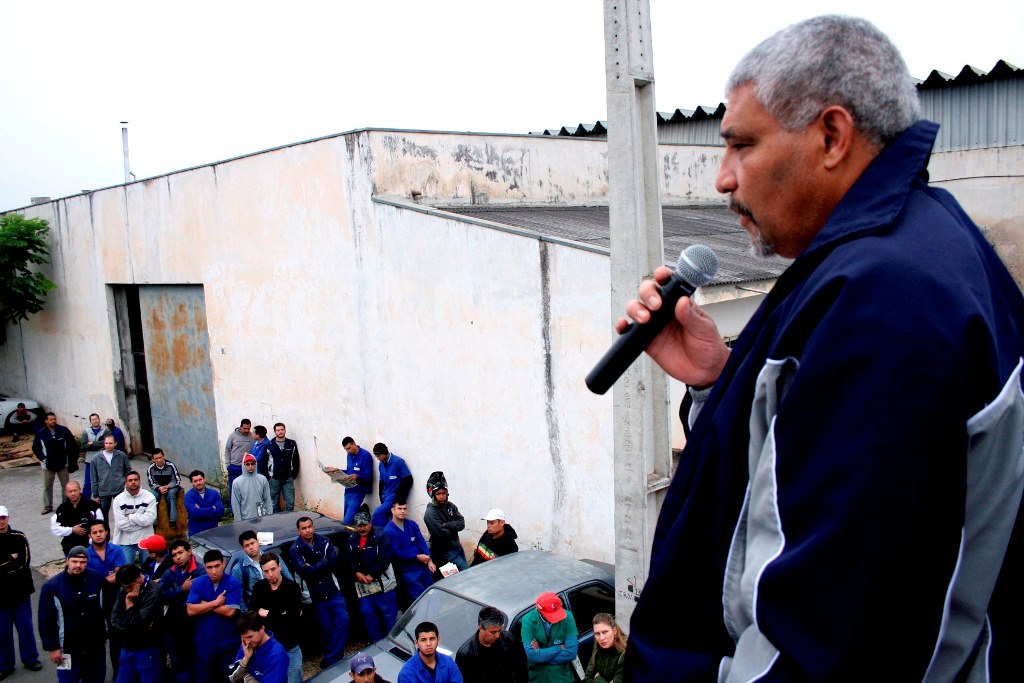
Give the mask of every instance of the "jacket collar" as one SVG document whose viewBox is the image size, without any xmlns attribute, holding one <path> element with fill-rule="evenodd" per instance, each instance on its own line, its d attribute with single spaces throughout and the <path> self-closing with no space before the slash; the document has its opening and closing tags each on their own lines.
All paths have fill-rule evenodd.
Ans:
<svg viewBox="0 0 1024 683">
<path fill-rule="evenodd" d="M 884 147 L 840 201 L 824 226 L 800 258 L 841 241 L 876 232 L 891 224 L 904 206 L 912 184 L 919 178 L 927 179 L 926 167 L 939 126 L 931 121 L 920 120 Z"/>
</svg>

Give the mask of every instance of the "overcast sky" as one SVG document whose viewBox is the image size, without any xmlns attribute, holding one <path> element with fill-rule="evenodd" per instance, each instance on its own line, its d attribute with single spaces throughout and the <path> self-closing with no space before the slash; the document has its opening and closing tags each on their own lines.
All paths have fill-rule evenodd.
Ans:
<svg viewBox="0 0 1024 683">
<path fill-rule="evenodd" d="M 141 179 L 317 137 L 366 127 L 509 133 L 522 133 L 606 119 L 603 5 L 599 0 L 440 1 L 301 2 L 219 1 L 137 2 L 2 0 L 0 12 L 0 211 L 25 206 L 33 196 L 62 197 L 124 182 L 120 120 L 128 120 L 131 170 Z M 683 0 L 651 0 L 656 100 L 659 111 L 718 105 L 729 70 L 749 48 L 776 30 L 801 19 L 828 12 L 866 16 L 894 39 L 914 76 L 923 79 L 934 69 L 956 75 L 966 63 L 988 72 L 999 59 L 1024 67 L 1024 1 L 999 0 L 981 5 L 945 0 L 917 4 L 890 0 L 744 0 L 690 3 Z"/>
</svg>

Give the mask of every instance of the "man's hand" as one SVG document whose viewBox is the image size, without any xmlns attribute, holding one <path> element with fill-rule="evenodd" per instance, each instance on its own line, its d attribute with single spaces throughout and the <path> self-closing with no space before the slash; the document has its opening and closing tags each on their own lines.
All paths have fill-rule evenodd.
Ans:
<svg viewBox="0 0 1024 683">
<path fill-rule="evenodd" d="M 84 525 L 80 524 L 72 527 L 72 533 L 76 535 L 83 536 L 87 535 L 87 531 Z"/>
<path fill-rule="evenodd" d="M 264 608 L 261 608 L 257 610 L 257 612 L 260 616 L 264 618 L 268 617 L 270 613 L 268 609 Z"/>
<path fill-rule="evenodd" d="M 161 494 L 166 495 L 167 492 L 169 488 L 169 485 L 162 485 L 164 486 L 159 486 L 158 489 Z"/>
<path fill-rule="evenodd" d="M 250 660 L 254 653 L 254 648 L 250 645 L 243 642 L 242 645 L 243 652 L 243 656 L 240 661 L 241 665 L 248 667 L 249 660 Z"/>
<path fill-rule="evenodd" d="M 112 584 L 115 583 L 116 579 L 116 574 L 115 572 L 111 572 L 105 577 L 107 582 Z"/>
<path fill-rule="evenodd" d="M 714 320 L 689 297 L 682 297 L 675 307 L 675 319 L 647 346 L 646 353 L 671 376 L 693 387 L 700 388 L 709 386 L 717 380 L 729 357 L 730 351 L 721 338 Z M 654 271 L 654 279 L 645 279 L 638 289 L 638 298 L 629 302 L 626 308 L 627 316 L 638 324 L 648 323 L 651 318 L 651 312 L 660 309 L 662 302 L 657 286 L 658 282 L 664 283 L 671 277 L 672 269 L 662 266 Z M 621 334 L 630 322 L 627 318 L 620 318 L 616 323 L 616 330 Z"/>
<path fill-rule="evenodd" d="M 134 605 L 135 601 L 139 596 L 141 588 L 141 584 L 135 584 L 132 588 L 125 593 L 125 602 L 126 608 L 131 609 Z"/>
<path fill-rule="evenodd" d="M 190 589 L 193 579 L 194 578 L 190 577 L 183 582 L 181 587 L 183 591 L 187 591 Z"/>
<path fill-rule="evenodd" d="M 226 602 L 226 590 L 220 592 L 217 596 L 211 603 L 216 607 L 223 606 Z"/>
<path fill-rule="evenodd" d="M 61 649 L 57 649 L 49 651 L 49 658 L 55 665 L 59 665 L 62 661 L 63 654 Z"/>
</svg>

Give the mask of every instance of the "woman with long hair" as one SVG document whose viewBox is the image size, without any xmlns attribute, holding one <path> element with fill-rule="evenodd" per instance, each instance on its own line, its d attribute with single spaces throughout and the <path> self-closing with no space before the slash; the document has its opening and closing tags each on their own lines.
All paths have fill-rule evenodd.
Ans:
<svg viewBox="0 0 1024 683">
<path fill-rule="evenodd" d="M 624 655 L 627 642 L 627 637 L 618 626 L 612 614 L 605 613 L 597 613 L 592 620 L 595 644 L 586 672 L 584 683 L 621 683 L 622 678 Z"/>
</svg>

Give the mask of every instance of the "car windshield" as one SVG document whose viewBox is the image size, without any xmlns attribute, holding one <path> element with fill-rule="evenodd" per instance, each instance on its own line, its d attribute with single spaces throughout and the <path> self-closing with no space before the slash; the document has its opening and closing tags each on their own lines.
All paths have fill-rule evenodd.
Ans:
<svg viewBox="0 0 1024 683">
<path fill-rule="evenodd" d="M 388 637 L 410 655 L 415 651 L 415 629 L 418 624 L 425 621 L 433 622 L 438 628 L 445 650 L 454 651 L 476 631 L 478 615 L 483 604 L 453 594 L 434 586 L 425 591 L 411 608 L 405 612 L 392 629 Z"/>
</svg>

